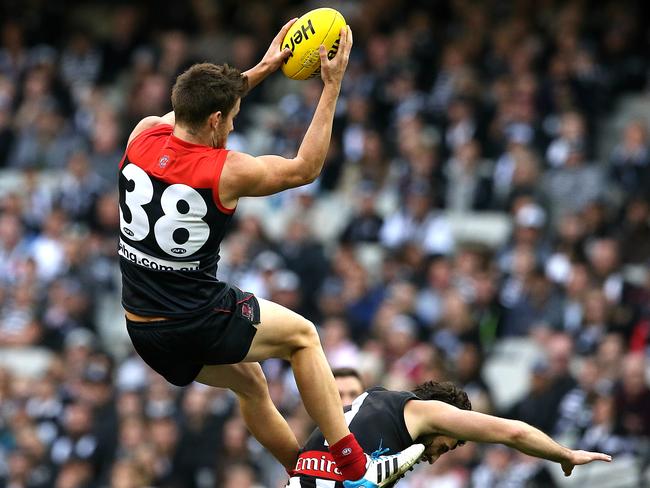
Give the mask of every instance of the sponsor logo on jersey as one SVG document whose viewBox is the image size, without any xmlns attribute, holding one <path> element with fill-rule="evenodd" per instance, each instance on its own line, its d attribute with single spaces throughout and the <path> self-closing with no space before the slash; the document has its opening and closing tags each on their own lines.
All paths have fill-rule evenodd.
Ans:
<svg viewBox="0 0 650 488">
<path fill-rule="evenodd" d="M 307 451 L 300 454 L 294 471 L 296 475 L 301 475 L 312 476 L 317 478 L 341 481 L 343 480 L 342 475 L 330 453 L 321 451 Z"/>
<path fill-rule="evenodd" d="M 167 271 L 195 271 L 199 269 L 199 261 L 185 262 L 176 262 L 158 258 L 147 254 L 131 246 L 120 239 L 118 246 L 118 255 L 137 265 L 154 270 Z"/>
</svg>

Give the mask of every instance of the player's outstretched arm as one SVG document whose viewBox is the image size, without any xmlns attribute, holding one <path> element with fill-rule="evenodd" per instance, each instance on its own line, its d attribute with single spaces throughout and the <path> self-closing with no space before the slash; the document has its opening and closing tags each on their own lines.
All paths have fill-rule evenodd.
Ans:
<svg viewBox="0 0 650 488">
<path fill-rule="evenodd" d="M 352 32 L 347 26 L 341 30 L 341 38 L 338 54 L 330 61 L 323 45 L 320 50 L 321 66 L 321 74 L 324 84 L 323 91 L 310 125 L 299 148 L 296 158 L 289 159 L 278 156 L 264 156 L 254 157 L 243 153 L 229 152 L 221 177 L 219 195 L 223 204 L 230 207 L 241 196 L 261 196 L 273 194 L 286 189 L 303 185 L 315 180 L 321 172 L 329 146 L 335 109 L 342 81 L 349 58 L 352 42 Z"/>
<path fill-rule="evenodd" d="M 529 455 L 560 463 L 566 476 L 569 476 L 576 465 L 588 464 L 593 461 L 611 461 L 611 456 L 601 453 L 571 450 L 559 444 L 541 431 L 523 422 L 460 409 L 446 403 L 437 401 L 409 401 L 405 407 L 404 415 L 409 431 L 414 439 L 421 435 L 438 433 L 462 440 L 491 443 L 501 443 Z"/>
<path fill-rule="evenodd" d="M 294 18 L 285 24 L 274 38 L 271 43 L 267 51 L 260 62 L 255 66 L 242 74 L 247 77 L 249 90 L 255 87 L 269 75 L 279 69 L 283 62 L 290 56 L 291 52 L 289 48 L 281 49 L 281 44 L 288 31 L 291 26 L 298 18 Z"/>
</svg>

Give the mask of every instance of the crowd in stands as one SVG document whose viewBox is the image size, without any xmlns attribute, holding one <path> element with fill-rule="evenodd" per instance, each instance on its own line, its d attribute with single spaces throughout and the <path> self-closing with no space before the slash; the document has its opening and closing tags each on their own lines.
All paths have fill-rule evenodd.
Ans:
<svg viewBox="0 0 650 488">
<path fill-rule="evenodd" d="M 355 42 L 338 107 L 330 151 L 321 177 L 311 186 L 266 200 L 266 208 L 283 218 L 283 228 L 273 230 L 255 211 L 241 212 L 224 243 L 218 277 L 302 313 L 317 325 L 331 366 L 359 367 L 367 384 L 406 390 L 425 380 L 453 380 L 467 389 L 475 409 L 524 420 L 576 447 L 634 459 L 640 475 L 650 462 L 650 389 L 646 372 L 650 366 L 650 119 L 629 119 L 620 133 L 605 134 L 603 128 L 623 96 L 650 91 L 650 15 L 644 1 L 451 1 L 331 0 L 352 26 Z M 0 354 L 40 348 L 49 352 L 47 364 L 35 377 L 0 361 L 0 488 L 180 487 L 277 488 L 287 479 L 284 470 L 248 435 L 231 393 L 195 384 L 179 390 L 149 370 L 129 348 L 125 355 L 100 325 L 99 304 L 119 296 L 117 168 L 130 130 L 142 117 L 170 111 L 170 90 L 176 76 L 195 61 L 226 62 L 244 70 L 255 64 L 283 22 L 321 4 L 286 0 L 251 1 L 93 2 L 3 2 L 0 6 Z M 320 81 L 291 82 L 278 73 L 246 96 L 228 147 L 256 154 L 294 155 L 320 95 Z M 548 466 L 503 447 L 467 445 L 408 476 L 399 486 L 492 487 L 553 486 Z M 499 405 L 482 372 L 503 341 L 524 338 L 544 352 L 530 367 L 528 392 L 507 406 Z M 272 359 L 264 364 L 272 396 L 301 441 L 314 427 L 302 408 L 288 365 Z M 511 233 L 495 247 L 481 240 L 458 240 L 449 215 L 496 213 L 512 222 Z M 124 317 L 115 309 L 111 327 L 124 328 Z M 602 149 L 605 136 L 615 143 Z"/>
</svg>

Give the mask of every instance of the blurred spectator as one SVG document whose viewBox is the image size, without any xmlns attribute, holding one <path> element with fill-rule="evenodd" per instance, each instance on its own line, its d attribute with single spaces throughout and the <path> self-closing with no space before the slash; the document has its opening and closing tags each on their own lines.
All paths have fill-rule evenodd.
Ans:
<svg viewBox="0 0 650 488">
<path fill-rule="evenodd" d="M 616 431 L 616 421 L 617 413 L 614 399 L 609 391 L 604 391 L 599 393 L 594 402 L 592 413 L 592 421 L 590 426 L 577 443 L 578 448 L 586 450 L 591 449 L 598 449 L 605 450 L 612 453 L 612 456 L 619 455 L 630 454 L 634 453 L 635 446 L 631 443 L 622 435 Z"/>
<path fill-rule="evenodd" d="M 588 164 L 586 160 L 586 148 L 581 144 L 571 144 L 567 151 L 566 160 L 562 166 L 551 170 L 547 173 L 542 184 L 546 197 L 550 201 L 554 218 L 559 218 L 571 211 L 584 209 L 586 205 L 597 199 L 604 197 L 606 188 L 603 172 L 598 166 Z"/>
<path fill-rule="evenodd" d="M 569 112 L 562 115 L 559 123 L 560 125 L 558 137 L 552 141 L 548 147 L 546 154 L 546 160 L 551 167 L 560 167 L 566 164 L 574 148 L 580 147 L 584 148 L 586 146 L 587 138 L 585 123 L 582 115 L 576 112 Z"/>
<path fill-rule="evenodd" d="M 351 405 L 355 399 L 365 391 L 364 383 L 358 371 L 351 367 L 339 367 L 332 370 L 341 399 L 341 401 L 344 406 Z"/>
<path fill-rule="evenodd" d="M 0 347 L 21 347 L 35 345 L 40 338 L 42 332 L 41 325 L 38 321 L 36 315 L 36 296 L 35 291 L 29 283 L 23 283 L 14 288 L 1 292 L 7 296 L 4 296 L 3 305 L 0 315 Z"/>
<path fill-rule="evenodd" d="M 648 173 L 650 164 L 650 144 L 648 140 L 647 126 L 640 120 L 635 120 L 628 123 L 624 130 L 623 139 L 612 151 L 609 162 L 611 177 L 621 186 L 621 190 L 630 196 L 642 192 L 647 196 Z"/>
<path fill-rule="evenodd" d="M 49 169 L 60 169 L 64 167 L 69 158 L 76 149 L 83 145 L 82 141 L 75 135 L 61 112 L 61 108 L 57 106 L 57 102 L 48 101 L 35 108 L 34 124 L 27 125 L 19 132 L 11 153 L 9 157 L 9 164 L 14 167 L 24 168 L 31 166 Z"/>
<path fill-rule="evenodd" d="M 409 243 L 420 243 L 427 254 L 448 254 L 453 251 L 454 243 L 449 226 L 445 218 L 432 210 L 432 195 L 428 185 L 422 183 L 408 189 L 405 205 L 399 212 L 392 215 L 385 221 L 380 232 L 381 243 L 390 249 L 399 247 Z"/>
<path fill-rule="evenodd" d="M 50 457 L 53 464 L 60 469 L 59 478 L 73 476 L 61 473 L 82 471 L 75 464 L 75 460 L 84 460 L 83 466 L 86 467 L 85 461 L 90 463 L 91 469 L 90 477 L 99 474 L 99 465 L 102 460 L 98 456 L 100 447 L 98 443 L 98 438 L 92 433 L 94 417 L 91 407 L 81 402 L 77 402 L 66 405 L 62 417 L 62 431 L 52 443 Z"/>
<path fill-rule="evenodd" d="M 492 169 L 489 163 L 481 158 L 481 151 L 479 143 L 474 140 L 469 140 L 456 146 L 453 155 L 446 165 L 447 187 L 447 192 L 445 200 L 445 207 L 451 211 L 462 212 L 472 210 L 485 210 L 491 207 L 491 175 Z"/>
<path fill-rule="evenodd" d="M 632 197 L 625 208 L 624 219 L 622 223 L 621 250 L 621 254 L 627 264 L 638 264 L 647 263 L 650 259 L 650 204 L 646 199 L 639 197 Z"/>
<path fill-rule="evenodd" d="M 349 327 L 343 319 L 335 317 L 330 317 L 322 324 L 321 331 L 323 349 L 330 365 L 334 368 L 355 367 L 358 362 L 358 346 L 349 338 L 348 329 Z"/>
<path fill-rule="evenodd" d="M 374 185 L 369 182 L 365 182 L 358 186 L 358 213 L 351 218 L 340 237 L 342 243 L 348 244 L 371 243 L 377 243 L 379 240 L 379 233 L 383 223 L 383 219 L 377 212 L 375 206 L 376 193 L 374 191 Z"/>
<path fill-rule="evenodd" d="M 288 269 L 292 271 L 297 275 L 301 289 L 303 310 L 307 317 L 315 317 L 315 294 L 323 281 L 327 268 L 327 262 L 324 255 L 322 245 L 314 239 L 310 233 L 306 222 L 296 219 L 290 223 L 284 237 L 279 245 L 278 249 L 286 264 Z"/>
<path fill-rule="evenodd" d="M 63 241 L 68 223 L 68 219 L 62 209 L 57 208 L 52 210 L 48 218 L 44 223 L 42 231 L 31 243 L 30 248 L 30 252 L 35 262 L 37 273 L 40 279 L 46 282 L 51 281 L 61 272 L 64 265 L 64 248 Z"/>
<path fill-rule="evenodd" d="M 597 390 L 599 383 L 599 373 L 597 363 L 590 357 L 586 357 L 582 362 L 578 379 L 578 385 L 564 395 L 559 405 L 557 422 L 554 431 L 556 435 L 576 437 L 581 436 L 591 423 L 592 419 L 592 408 L 594 400 L 597 395 Z"/>
<path fill-rule="evenodd" d="M 622 432 L 627 435 L 639 438 L 650 436 L 650 391 L 646 374 L 646 358 L 641 354 L 634 354 L 630 353 L 623 360 L 621 379 L 621 384 L 615 396 L 615 408 Z"/>
<path fill-rule="evenodd" d="M 55 202 L 61 209 L 65 211 L 68 217 L 77 222 L 88 223 L 94 218 L 93 212 L 99 196 L 104 187 L 103 181 L 96 173 L 90 170 L 90 162 L 87 153 L 80 151 L 76 151 L 70 157 L 67 163 L 66 172 L 62 180 L 58 192 L 55 197 Z"/>
<path fill-rule="evenodd" d="M 512 406 L 508 413 L 509 417 L 529 423 L 546 432 L 552 431 L 557 415 L 557 411 L 559 400 L 553 388 L 553 378 L 549 364 L 546 359 L 540 359 L 532 367 L 530 373 L 530 390 L 525 396 Z"/>
</svg>

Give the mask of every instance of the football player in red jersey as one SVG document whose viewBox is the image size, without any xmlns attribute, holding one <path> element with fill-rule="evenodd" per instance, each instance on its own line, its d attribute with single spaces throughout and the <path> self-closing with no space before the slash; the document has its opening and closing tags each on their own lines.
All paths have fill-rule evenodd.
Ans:
<svg viewBox="0 0 650 488">
<path fill-rule="evenodd" d="M 313 324 L 296 313 L 216 279 L 220 243 L 240 197 L 269 195 L 312 182 L 320 174 L 329 145 L 335 108 L 352 45 L 352 35 L 349 26 L 341 30 L 339 53 L 330 61 L 324 46 L 320 47 L 322 95 L 296 156 L 291 159 L 273 155 L 257 157 L 224 149 L 244 94 L 278 68 L 291 52 L 279 47 L 293 20 L 281 28 L 259 65 L 243 73 L 226 65 L 196 64 L 178 77 L 172 91 L 173 112 L 160 117 L 146 117 L 133 129 L 120 169 L 120 233 L 119 254 L 128 331 L 136 351 L 155 370 L 173 384 L 184 386 L 195 380 L 216 387 L 231 388 L 239 397 L 242 414 L 251 432 L 288 470 L 295 466 L 299 446 L 287 423 L 273 406 L 259 361 L 273 357 L 290 361 L 305 407 L 322 430 L 344 479 L 357 480 L 389 458 L 369 459 L 347 427 L 337 389 Z M 390 462 L 405 467 L 420 455 L 411 449 L 410 454 L 390 456 Z"/>
</svg>

